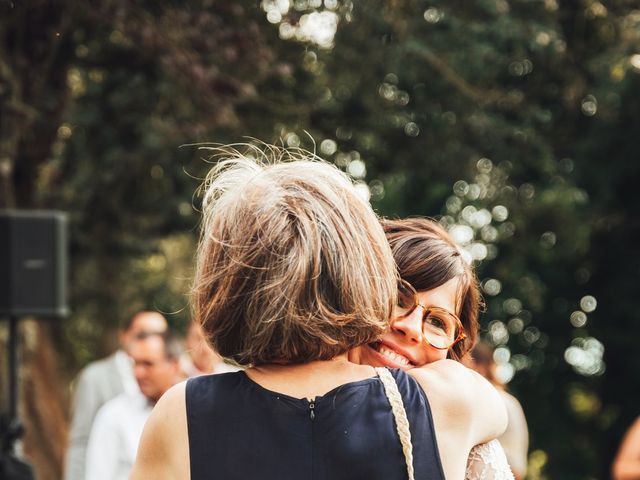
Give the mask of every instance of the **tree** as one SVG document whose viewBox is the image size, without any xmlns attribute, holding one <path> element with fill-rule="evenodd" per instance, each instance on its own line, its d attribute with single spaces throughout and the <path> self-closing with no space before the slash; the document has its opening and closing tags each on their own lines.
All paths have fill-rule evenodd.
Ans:
<svg viewBox="0 0 640 480">
<path fill-rule="evenodd" d="M 488 307 L 483 319 L 484 336 L 497 346 L 502 373 L 523 402 L 531 425 L 532 447 L 530 478 L 583 478 L 606 475 L 621 428 L 637 411 L 624 397 L 636 366 L 625 353 L 635 345 L 626 334 L 636 315 L 634 307 L 612 297 L 615 290 L 634 298 L 629 281 L 635 268 L 635 203 L 611 187 L 616 184 L 633 193 L 630 135 L 635 125 L 630 86 L 637 83 L 637 12 L 626 2 L 612 2 L 606 7 L 598 2 L 397 2 L 343 3 L 336 34 L 330 49 L 308 44 L 310 69 L 327 89 L 322 101 L 310 106 L 310 130 L 324 154 L 368 184 L 374 205 L 386 216 L 437 215 L 477 262 Z M 294 25 L 316 8 L 311 2 L 297 2 L 284 21 Z M 602 316 L 602 305 L 617 304 L 616 316 L 625 327 L 616 330 L 617 321 Z"/>
<path fill-rule="evenodd" d="M 0 207 L 55 208 L 70 212 L 72 318 L 62 323 L 30 323 L 23 330 L 34 342 L 26 342 L 22 416 L 28 420 L 25 449 L 35 463 L 38 478 L 60 478 L 66 438 L 67 379 L 57 380 L 56 364 L 61 363 L 68 375 L 107 348 L 108 334 L 128 312 L 141 306 L 177 313 L 169 317 L 175 325 L 187 317 L 184 294 L 188 274 L 184 267 L 193 241 L 185 232 L 197 223 L 189 200 L 197 182 L 183 171 L 198 177 L 206 168 L 201 164 L 192 169 L 183 163 L 188 154 L 176 147 L 241 125 L 237 112 L 245 101 L 257 95 L 258 83 L 283 75 L 279 65 L 272 63 L 271 43 L 278 38 L 270 30 L 262 28 L 263 14 L 257 7 L 205 1 L 185 5 L 179 2 L 35 2 L 2 2 L 0 54 L 0 185 Z"/>
<path fill-rule="evenodd" d="M 174 313 L 169 320 L 178 327 L 187 317 L 185 293 L 196 228 L 198 199 L 192 195 L 207 168 L 194 149 L 176 147 L 201 141 L 237 142 L 245 135 L 313 149 L 350 173 L 381 214 L 390 216 L 437 215 L 477 264 L 487 304 L 482 333 L 497 347 L 502 373 L 523 402 L 533 435 L 529 478 L 581 479 L 605 476 L 617 441 L 636 411 L 629 385 L 640 367 L 632 354 L 638 327 L 633 275 L 638 270 L 634 148 L 637 109 L 639 17 L 629 2 L 492 1 L 456 2 L 405 0 L 260 2 L 165 2 L 30 2 L 2 4 L 0 55 L 0 206 L 61 208 L 71 213 L 72 316 L 66 323 L 38 327 L 37 345 L 29 348 L 30 362 L 48 373 L 28 369 L 27 391 L 36 393 L 58 360 L 69 373 L 102 353 L 105 335 L 128 310 L 149 306 Z M 65 393 L 59 393 L 50 413 L 31 416 L 44 420 L 30 432 L 44 431 L 50 417 L 64 430 Z M 52 447 L 39 463 L 54 479 L 59 474 L 61 450 Z"/>
</svg>

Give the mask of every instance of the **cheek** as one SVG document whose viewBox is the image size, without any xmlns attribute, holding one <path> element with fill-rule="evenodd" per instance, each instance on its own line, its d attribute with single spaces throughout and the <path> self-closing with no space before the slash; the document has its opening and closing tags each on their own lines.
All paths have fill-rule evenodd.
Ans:
<svg viewBox="0 0 640 480">
<path fill-rule="evenodd" d="M 447 350 L 440 350 L 430 347 L 425 347 L 425 353 L 426 363 L 431 363 L 436 361 L 443 360 L 447 358 Z"/>
</svg>

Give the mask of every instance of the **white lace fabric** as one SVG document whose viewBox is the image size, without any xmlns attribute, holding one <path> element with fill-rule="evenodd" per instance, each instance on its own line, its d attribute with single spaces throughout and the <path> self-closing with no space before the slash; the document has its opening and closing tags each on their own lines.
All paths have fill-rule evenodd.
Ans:
<svg viewBox="0 0 640 480">
<path fill-rule="evenodd" d="M 478 445 L 471 450 L 468 460 L 465 476 L 465 480 L 515 480 L 508 463 L 503 449 L 497 439 L 484 444 Z"/>
</svg>

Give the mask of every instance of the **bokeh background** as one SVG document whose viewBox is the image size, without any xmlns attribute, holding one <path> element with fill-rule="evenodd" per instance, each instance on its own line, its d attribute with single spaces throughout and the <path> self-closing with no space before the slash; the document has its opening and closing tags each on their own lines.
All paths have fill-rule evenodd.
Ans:
<svg viewBox="0 0 640 480">
<path fill-rule="evenodd" d="M 640 412 L 639 376 L 640 172 L 640 5 L 637 1 L 551 0 L 378 0 L 148 1 L 0 0 L 0 207 L 61 209 L 70 216 L 70 317 L 62 321 L 22 321 L 21 415 L 27 426 L 24 449 L 42 479 L 60 479 L 67 432 L 71 380 L 84 364 L 113 350 L 118 323 L 137 308 L 154 308 L 166 313 L 175 329 L 184 329 L 189 317 L 187 294 L 199 219 L 197 188 L 208 168 L 206 151 L 187 145 L 200 142 L 247 142 L 246 136 L 313 150 L 352 175 L 381 216 L 425 215 L 440 218 L 477 266 L 486 303 L 481 332 L 496 348 L 500 375 L 525 408 L 531 435 L 528 479 L 605 479 L 624 430 Z M 0 337 L 6 348 L 6 322 L 1 322 Z"/>
</svg>

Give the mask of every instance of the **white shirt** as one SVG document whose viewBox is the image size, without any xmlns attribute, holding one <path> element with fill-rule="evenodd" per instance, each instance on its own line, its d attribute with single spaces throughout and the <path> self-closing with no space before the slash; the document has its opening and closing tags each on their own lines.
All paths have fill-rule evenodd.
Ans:
<svg viewBox="0 0 640 480">
<path fill-rule="evenodd" d="M 91 430 L 87 450 L 85 480 L 127 480 L 134 463 L 140 438 L 146 421 L 152 411 L 153 405 L 142 393 L 123 393 L 102 406 L 97 414 Z"/>
<path fill-rule="evenodd" d="M 139 387 L 133 372 L 133 361 L 125 351 L 119 349 L 114 353 L 115 364 L 123 384 L 124 392 L 134 394 L 140 392 Z"/>
</svg>

